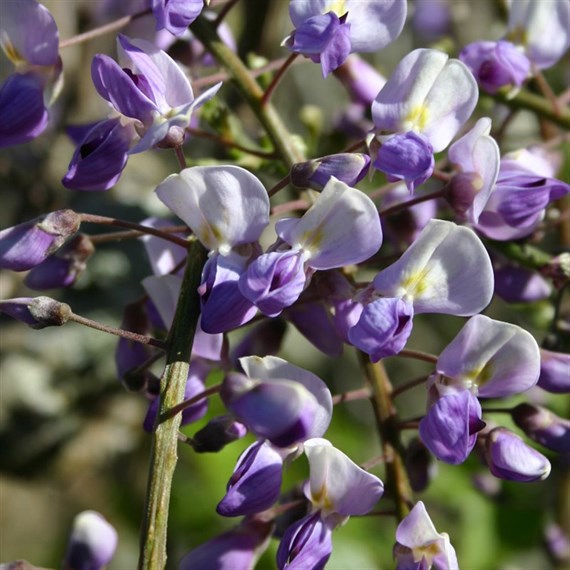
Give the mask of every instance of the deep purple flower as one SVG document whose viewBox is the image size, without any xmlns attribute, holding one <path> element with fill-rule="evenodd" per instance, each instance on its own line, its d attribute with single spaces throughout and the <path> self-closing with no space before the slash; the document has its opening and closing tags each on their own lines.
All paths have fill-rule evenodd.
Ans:
<svg viewBox="0 0 570 570">
<path fill-rule="evenodd" d="M 84 511 L 75 517 L 63 565 L 64 570 L 101 570 L 109 564 L 116 550 L 118 539 L 117 533 L 113 526 L 101 515 L 94 511 Z"/>
<path fill-rule="evenodd" d="M 51 326 L 61 326 L 67 323 L 72 313 L 70 306 L 49 297 L 40 296 L 33 298 L 16 298 L 0 301 L 0 311 L 10 316 L 27 324 L 32 328 L 36 329 L 40 329 Z"/>
<path fill-rule="evenodd" d="M 77 145 L 65 175 L 62 180 L 62 184 L 69 189 L 89 191 L 106 190 L 115 185 L 127 163 L 129 147 L 136 136 L 134 127 L 131 123 L 123 124 L 119 118 L 114 118 L 101 121 L 87 129 L 80 129 L 85 134 L 77 140 L 74 132 L 78 131 L 77 127 L 67 130 L 76 141 Z"/>
<path fill-rule="evenodd" d="M 353 345 L 370 355 L 371 360 L 375 362 L 383 358 L 397 354 L 403 349 L 411 332 L 413 324 L 413 308 L 411 304 L 399 298 L 379 298 L 365 306 L 357 323 L 348 331 L 348 338 Z"/>
<path fill-rule="evenodd" d="M 0 268 L 18 271 L 24 271 L 38 265 L 63 245 L 66 239 L 76 233 L 80 225 L 80 216 L 70 209 L 65 210 L 59 210 L 21 224 L 0 231 Z"/>
<path fill-rule="evenodd" d="M 520 482 L 531 482 L 546 479 L 550 473 L 551 469 L 550 463 L 546 457 L 524 443 L 520 437 L 504 428 L 494 428 L 487 436 L 486 440 L 485 457 L 491 473 L 500 478 Z"/>
<path fill-rule="evenodd" d="M 520 88 L 530 74 L 531 63 L 524 53 L 509 41 L 501 40 L 497 42 L 487 41 L 478 41 L 465 46 L 458 56 L 471 70 L 481 87 L 488 93 L 495 93 L 503 87 Z"/>
<path fill-rule="evenodd" d="M 157 30 L 166 29 L 174 35 L 179 36 L 183 34 L 191 23 L 199 16 L 204 6 L 204 0 L 152 0 L 152 10 L 157 22 L 156 27 Z"/>
<path fill-rule="evenodd" d="M 412 195 L 416 187 L 424 183 L 432 174 L 435 163 L 432 146 L 424 136 L 413 131 L 397 134 L 384 141 L 377 154 L 374 167 L 386 174 L 389 181 L 393 182 L 401 180 L 405 181 L 410 192 Z"/>
<path fill-rule="evenodd" d="M 529 303 L 548 298 L 552 292 L 552 288 L 549 282 L 538 272 L 521 266 L 509 265 L 505 265 L 494 270 L 495 286 L 495 294 L 508 303 Z"/>
<path fill-rule="evenodd" d="M 420 437 L 428 449 L 439 459 L 451 464 L 459 464 L 464 462 L 475 445 L 477 438 L 477 433 L 486 425 L 481 419 L 481 407 L 476 397 L 465 389 L 444 391 L 429 408 L 427 415 L 420 421 L 419 430 Z"/>
<path fill-rule="evenodd" d="M 24 297 L 20 298 L 13 298 L 0 301 L 0 312 L 5 314 L 28 325 L 33 328 L 41 328 L 40 324 L 32 315 L 29 309 L 29 305 L 34 299 L 30 297 Z"/>
<path fill-rule="evenodd" d="M 216 510 L 221 516 L 239 516 L 253 514 L 266 510 L 278 500 L 281 485 L 283 460 L 280 453 L 268 442 L 258 441 L 246 449 L 239 459 L 227 486 L 227 491 L 224 497 L 218 504 Z"/>
<path fill-rule="evenodd" d="M 179 570 L 204 570 L 209 568 L 219 570 L 251 570 L 259 557 L 265 550 L 269 544 L 274 525 L 270 522 L 263 522 L 256 519 L 245 518 L 240 525 L 210 540 L 194 549 L 185 555 L 180 562 Z"/>
<path fill-rule="evenodd" d="M 193 448 L 197 453 L 216 452 L 220 450 L 228 444 L 242 438 L 247 434 L 247 427 L 230 416 L 226 415 L 223 416 L 217 416 L 213 418 L 200 430 L 193 435 L 191 444 Z"/>
<path fill-rule="evenodd" d="M 540 349 L 540 373 L 537 385 L 548 392 L 557 393 L 570 393 L 570 354 Z"/>
</svg>

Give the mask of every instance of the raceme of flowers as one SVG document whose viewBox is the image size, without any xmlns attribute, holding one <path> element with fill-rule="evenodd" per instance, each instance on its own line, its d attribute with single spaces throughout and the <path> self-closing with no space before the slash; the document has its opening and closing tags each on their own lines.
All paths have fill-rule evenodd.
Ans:
<svg viewBox="0 0 570 570">
<path fill-rule="evenodd" d="M 323 76 L 335 75 L 350 95 L 359 126 L 371 116 L 363 135 L 367 153 L 345 151 L 294 164 L 286 181 L 303 194 L 302 215 L 273 216 L 269 188 L 251 171 L 234 163 L 183 167 L 157 185 L 155 192 L 165 216 L 147 219 L 138 227 L 152 273 L 143 280 L 144 298 L 125 307 L 121 329 L 140 336 L 168 338 L 184 288 L 184 269 L 189 243 L 196 240 L 208 251 L 197 291 L 200 307 L 180 413 L 182 425 L 190 425 L 209 413 L 207 391 L 211 371 L 224 372 L 218 391 L 225 413 L 211 418 L 190 440 L 195 452 L 217 452 L 240 438 L 251 438 L 220 493 L 216 512 L 225 517 L 244 517 L 235 527 L 186 553 L 179 568 L 250 569 L 269 544 L 282 504 L 283 471 L 293 461 L 307 461 L 309 476 L 293 501 L 304 510 L 281 531 L 276 563 L 279 569 L 321 569 L 333 552 L 333 532 L 350 518 L 373 512 L 384 492 L 383 480 L 355 463 L 325 437 L 334 415 L 333 396 L 324 379 L 278 356 L 285 329 L 282 321 L 291 322 L 318 350 L 337 358 L 349 346 L 374 363 L 406 352 L 417 314 L 447 314 L 465 324 L 434 360 L 432 372 L 424 383 L 426 413 L 417 423 L 421 449 L 453 466 L 464 462 L 476 448 L 494 477 L 525 483 L 549 476 L 551 461 L 511 430 L 488 422 L 484 410 L 486 401 L 519 395 L 537 386 L 554 393 L 569 393 L 568 355 L 541 348 L 532 334 L 519 326 L 482 315 L 496 295 L 508 302 L 528 302 L 547 298 L 568 279 L 568 258 L 554 259 L 540 272 L 496 253 L 488 240 L 506 244 L 535 235 L 552 203 L 570 194 L 570 185 L 557 178 L 556 162 L 544 147 L 532 146 L 501 155 L 490 117 L 474 117 L 480 91 L 513 95 L 539 70 L 553 66 L 569 47 L 568 2 L 512 1 L 504 39 L 466 45 L 456 59 L 437 49 L 418 48 L 404 56 L 386 80 L 356 54 L 381 50 L 401 34 L 408 13 L 406 0 L 290 0 L 289 13 L 294 29 L 281 45 L 321 66 Z M 160 148 L 182 151 L 195 111 L 218 94 L 221 82 L 195 96 L 186 69 L 153 41 L 117 35 L 117 59 L 98 53 L 90 64 L 93 87 L 109 107 L 109 115 L 97 123 L 66 128 L 76 147 L 61 183 L 70 190 L 107 191 L 117 184 L 130 155 Z M 0 147 L 25 143 L 43 134 L 51 120 L 49 108 L 63 84 L 57 25 L 48 10 L 34 0 L 7 1 L 0 27 L 0 44 L 15 68 L 0 88 Z M 26 286 L 38 290 L 73 286 L 87 268 L 97 245 L 81 228 L 90 218 L 63 208 L 0 231 L 0 268 L 26 273 Z M 409 505 L 395 532 L 394 558 L 399 569 L 459 568 L 449 535 L 437 531 L 422 501 Z M 144 393 L 149 405 L 141 426 L 151 434 L 161 421 L 160 380 L 147 368 L 157 349 L 124 335 L 115 352 L 117 376 L 127 389 Z M 101 514 L 88 510 L 75 518 L 64 563 L 68 568 L 103 568 L 110 562 L 117 544 L 117 533 Z M 567 453 L 570 423 L 539 404 L 523 403 L 511 409 L 513 423 L 533 441 L 553 451 Z M 62 324 L 75 317 L 69 306 L 44 296 L 0 300 L 0 311 L 35 328 Z M 157 28 L 188 42 L 187 28 L 202 13 L 202 1 L 154 0 L 144 3 Z M 437 172 L 435 154 L 445 153 L 445 187 L 432 200 L 422 200 L 425 185 Z M 387 180 L 380 210 L 370 193 L 355 187 L 376 170 Z M 255 320 L 239 344 L 227 335 Z M 384 251 L 395 254 L 389 262 L 381 261 Z M 389 212 L 401 209 L 397 221 Z"/>
</svg>

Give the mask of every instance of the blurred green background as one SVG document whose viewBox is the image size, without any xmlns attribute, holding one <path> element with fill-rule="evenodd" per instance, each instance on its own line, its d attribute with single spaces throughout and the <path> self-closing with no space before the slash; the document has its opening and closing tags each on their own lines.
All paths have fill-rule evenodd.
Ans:
<svg viewBox="0 0 570 570">
<path fill-rule="evenodd" d="M 143 507 L 150 439 L 141 429 L 147 403 L 142 396 L 127 393 L 116 379 L 114 362 L 115 338 L 74 324 L 38 332 L 4 318 L 0 319 L 0 563 L 22 558 L 44 567 L 59 567 L 73 517 L 85 508 L 100 511 L 117 529 L 121 540 L 111 570 L 134 570 L 138 554 L 138 529 Z M 6 227 L 62 207 L 136 221 L 165 212 L 152 194 L 157 184 L 177 167 L 173 152 L 155 151 L 131 157 L 118 185 L 107 193 L 70 192 L 59 184 L 74 149 L 62 127 L 102 119 L 108 110 L 93 88 L 88 71 L 94 53 L 114 54 L 114 34 L 63 51 L 66 86 L 51 113 L 51 129 L 34 142 L 0 152 L 0 228 Z M 437 474 L 427 491 L 418 495 L 426 504 L 438 530 L 449 532 L 463 570 L 545 570 L 554 566 L 543 549 L 544 527 L 562 514 L 568 529 L 568 466 L 552 455 L 553 471 L 548 481 L 530 485 L 493 482 L 493 497 L 479 492 L 472 479 L 487 472 L 474 454 L 461 468 L 438 463 Z M 172 569 L 185 552 L 237 523 L 214 513 L 239 453 L 253 440 L 249 437 L 216 454 L 198 455 L 181 444 L 171 503 L 169 565 Z M 151 272 L 140 243 L 134 240 L 100 246 L 74 289 L 47 293 L 70 304 L 75 312 L 118 327 L 123 306 L 144 293 L 139 281 Z M 347 143 L 332 127 L 349 98 L 333 76 L 323 81 L 319 66 L 304 62 L 292 68 L 275 94 L 274 103 L 291 131 L 308 141 L 308 153 L 317 156 L 342 149 Z M 288 55 L 278 44 L 291 30 L 286 0 L 240 0 L 227 19 L 237 38 L 241 56 L 257 64 Z M 388 517 L 354 517 L 334 534 L 334 551 L 328 569 L 391 568 L 395 521 Z M 363 379 L 352 349 L 337 359 L 325 357 L 289 326 L 280 356 L 321 376 L 335 393 L 360 387 Z M 366 401 L 338 405 L 327 437 L 357 463 L 381 454 L 371 409 Z M 452 20 L 451 34 L 437 44 L 452 51 L 475 39 L 499 39 L 504 29 L 502 4 L 490 0 L 450 1 Z M 120 2 L 115 13 L 107 0 L 45 1 L 57 21 L 62 39 L 114 18 L 134 4 Z M 205 113 L 211 123 L 246 141 L 260 141 L 260 126 L 228 83 Z M 253 157 L 232 153 L 211 142 L 193 138 L 184 149 L 191 164 L 214 160 L 239 163 L 254 170 L 269 187 L 282 175 Z M 418 316 L 409 347 L 439 353 L 463 325 L 463 318 Z M 496 300 L 486 314 L 524 326 L 541 342 L 554 315 L 551 302 L 514 307 Z M 386 49 L 366 58 L 387 76 L 402 56 L 415 47 L 430 45 L 430 40 L 408 23 L 402 36 Z M 540 126 L 533 116 L 521 111 L 510 126 L 502 148 L 509 150 L 539 140 Z M 395 387 L 431 370 L 428 364 L 393 358 L 385 362 Z M 425 404 L 425 392 L 419 387 L 398 399 L 402 419 L 420 416 Z M 23 286 L 21 274 L 1 272 L 0 295 L 4 298 L 35 295 Z M 530 397 L 552 406 L 560 415 L 567 415 L 568 399 L 535 391 Z M 284 491 L 308 475 L 304 457 L 286 470 Z M 564 87 L 566 60 L 546 74 L 557 91 Z M 274 568 L 275 540 L 257 567 Z M 11 71 L 7 60 L 0 54 L 0 80 Z M 182 430 L 190 436 L 205 424 L 206 419 Z M 212 399 L 209 416 L 223 410 L 217 398 Z M 376 188 L 383 183 L 378 174 L 363 187 Z M 483 101 L 478 114 L 488 114 L 492 109 Z M 497 121 L 504 116 L 504 109 L 492 110 Z M 231 346 L 243 331 L 229 336 Z M 372 471 L 383 477 L 381 464 Z M 239 118 L 228 121 L 229 110 Z M 125 32 L 135 37 L 137 28 Z M 377 508 L 391 508 L 381 501 Z"/>
</svg>

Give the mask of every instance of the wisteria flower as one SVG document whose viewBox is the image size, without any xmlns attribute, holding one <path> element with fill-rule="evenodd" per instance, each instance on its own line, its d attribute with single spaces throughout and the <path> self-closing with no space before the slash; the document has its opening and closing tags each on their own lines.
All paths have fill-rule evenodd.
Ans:
<svg viewBox="0 0 570 570">
<path fill-rule="evenodd" d="M 342 0 L 338 1 L 320 0 L 290 0 L 289 9 L 290 16 L 295 28 L 294 32 L 284 40 L 284 44 L 293 52 L 302 54 L 321 65 L 324 77 L 342 65 L 352 52 L 375 52 L 383 48 L 397 38 L 401 32 L 406 18 L 407 7 L 405 0 Z"/>
</svg>

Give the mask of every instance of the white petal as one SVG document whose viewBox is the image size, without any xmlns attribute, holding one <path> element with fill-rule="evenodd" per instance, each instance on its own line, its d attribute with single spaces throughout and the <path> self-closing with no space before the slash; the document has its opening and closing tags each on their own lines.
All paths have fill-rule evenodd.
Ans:
<svg viewBox="0 0 570 570">
<path fill-rule="evenodd" d="M 265 189 L 259 180 L 245 169 L 235 166 L 207 166 L 187 168 L 180 173 L 169 176 L 155 189 L 159 199 L 189 226 L 204 246 L 211 250 L 221 250 L 222 253 L 234 246 L 257 241 L 262 231 L 269 222 L 269 200 Z"/>
<path fill-rule="evenodd" d="M 374 287 L 380 294 L 390 297 L 401 297 L 413 303 L 415 313 L 428 312 L 467 316 L 480 312 L 490 301 L 493 293 L 494 281 L 490 258 L 481 241 L 473 231 L 450 222 L 439 220 L 431 220 L 418 237 L 399 260 L 378 274 L 374 280 Z"/>
<path fill-rule="evenodd" d="M 181 286 L 182 278 L 176 275 L 163 275 L 161 276 L 148 276 L 141 282 L 145 290 L 154 304 L 162 320 L 169 330 L 172 323 Z"/>
</svg>

